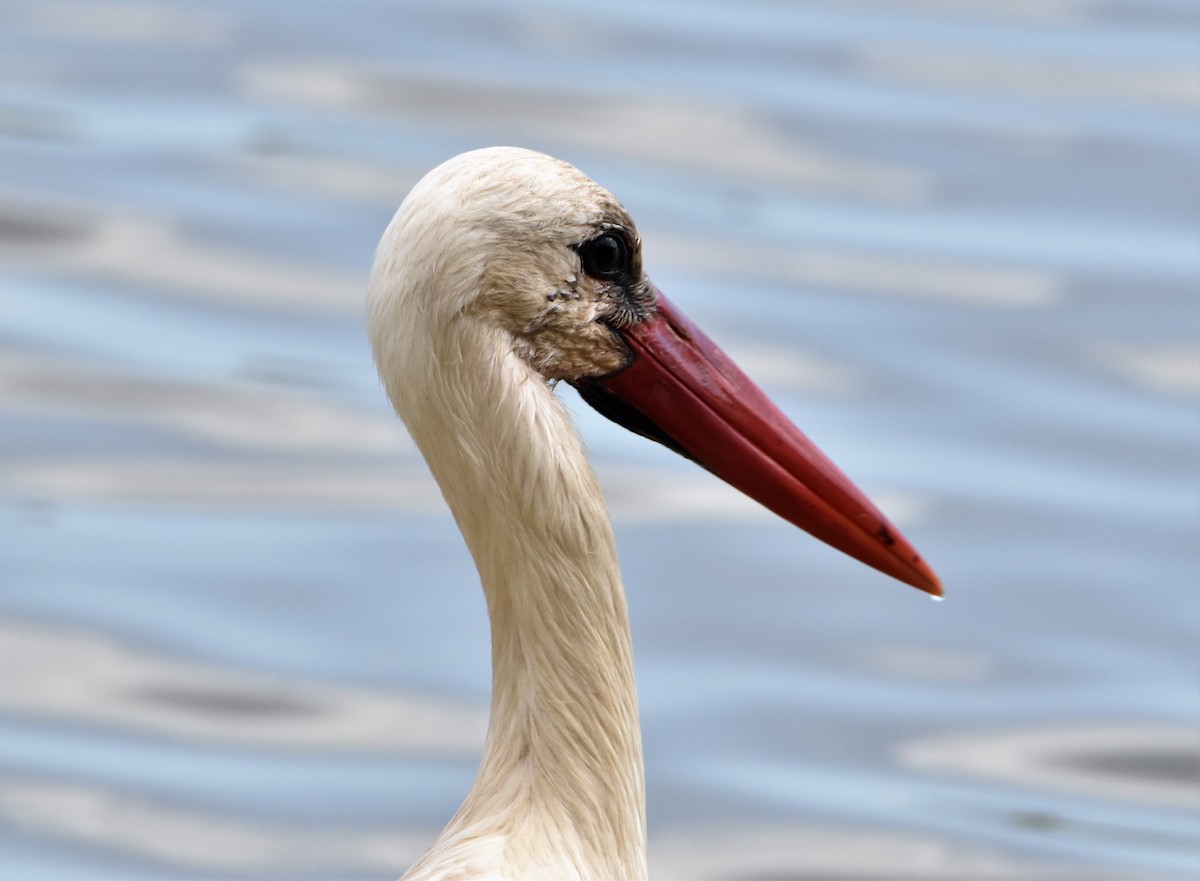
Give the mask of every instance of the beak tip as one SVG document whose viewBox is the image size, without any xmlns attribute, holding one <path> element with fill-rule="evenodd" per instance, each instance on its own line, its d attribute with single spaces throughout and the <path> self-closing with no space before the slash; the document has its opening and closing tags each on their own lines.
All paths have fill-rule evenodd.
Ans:
<svg viewBox="0 0 1200 881">
<path fill-rule="evenodd" d="M 913 586 L 923 591 L 936 600 L 943 600 L 945 596 L 943 587 L 939 578 L 923 561 L 919 560 L 914 562 L 915 576 L 908 582 Z"/>
</svg>

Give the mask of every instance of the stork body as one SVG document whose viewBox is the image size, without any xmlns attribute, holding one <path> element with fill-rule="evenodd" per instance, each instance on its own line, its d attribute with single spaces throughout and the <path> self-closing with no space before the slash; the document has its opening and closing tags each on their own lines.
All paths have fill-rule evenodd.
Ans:
<svg viewBox="0 0 1200 881">
<path fill-rule="evenodd" d="M 756 447 L 775 447 L 755 433 L 784 431 L 786 444 L 809 444 L 771 422 L 776 416 L 738 384 L 745 378 L 661 297 L 642 273 L 637 229 L 614 197 L 569 165 L 523 149 L 497 148 L 459 155 L 428 174 L 406 198 L 380 243 L 368 297 L 369 326 L 376 362 L 390 399 L 430 466 L 478 567 L 491 621 L 493 686 L 489 731 L 478 775 L 462 806 L 427 854 L 402 881 L 639 881 L 646 878 L 643 766 L 628 617 L 608 513 L 579 437 L 552 387 L 557 380 L 571 381 L 604 414 L 693 458 L 791 520 L 861 559 L 934 593 L 937 581 L 890 525 L 857 494 L 849 512 L 840 473 L 808 445 L 796 459 L 757 461 Z M 735 391 L 713 406 L 735 408 L 706 426 L 707 410 L 671 413 L 671 395 L 701 399 L 716 381 Z M 683 393 L 660 384 L 660 371 L 708 370 Z M 698 344 L 711 368 L 675 364 Z M 722 436 L 736 417 L 747 406 L 751 428 Z M 722 460 L 721 443 L 742 443 L 751 445 Z"/>
</svg>

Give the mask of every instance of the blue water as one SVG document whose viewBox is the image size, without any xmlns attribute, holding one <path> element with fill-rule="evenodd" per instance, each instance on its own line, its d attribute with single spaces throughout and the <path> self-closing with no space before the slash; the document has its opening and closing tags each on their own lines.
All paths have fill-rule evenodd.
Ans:
<svg viewBox="0 0 1200 881">
<path fill-rule="evenodd" d="M 424 171 L 465 148 L 515 142 L 567 158 L 617 193 L 641 224 L 650 273 L 897 521 L 943 576 L 949 601 L 935 605 L 747 506 L 694 467 L 604 421 L 567 393 L 612 504 L 633 620 L 646 748 L 652 869 L 659 881 L 769 878 L 1191 878 L 1200 874 L 1200 130 L 1200 8 L 1182 0 L 1087 2 L 517 3 L 11 2 L 0 4 L 0 878 L 396 878 L 450 816 L 473 776 L 489 687 L 487 622 L 472 565 L 420 462 L 377 386 L 360 305 L 375 243 L 399 201 Z"/>
</svg>

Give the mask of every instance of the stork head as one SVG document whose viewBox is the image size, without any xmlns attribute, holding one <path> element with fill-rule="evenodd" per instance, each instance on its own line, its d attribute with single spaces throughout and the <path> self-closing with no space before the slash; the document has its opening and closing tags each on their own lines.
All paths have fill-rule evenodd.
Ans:
<svg viewBox="0 0 1200 881">
<path fill-rule="evenodd" d="M 377 356 L 390 348 L 381 336 L 419 320 L 426 322 L 425 333 L 411 335 L 405 346 L 422 339 L 444 342 L 447 328 L 458 325 L 500 335 L 510 349 L 548 381 L 612 374 L 626 364 L 629 353 L 608 325 L 626 325 L 643 317 L 655 298 L 642 270 L 640 241 L 633 220 L 611 194 L 569 164 L 535 152 L 517 148 L 493 148 L 463 153 L 431 171 L 409 193 L 380 244 L 369 302 Z M 383 313 L 402 309 L 403 322 L 389 320 Z"/>
<path fill-rule="evenodd" d="M 460 357 L 461 347 L 485 345 L 503 355 L 494 369 L 532 371 L 547 381 L 567 380 L 603 415 L 692 459 L 796 525 L 863 562 L 936 596 L 942 593 L 936 576 L 895 528 L 815 445 L 694 325 L 655 288 L 643 271 L 640 238 L 632 220 L 613 195 L 570 165 L 535 152 L 514 148 L 493 148 L 461 154 L 428 173 L 407 196 L 379 245 L 368 298 L 369 324 L 377 365 L 393 401 L 404 417 L 409 377 Z"/>
</svg>

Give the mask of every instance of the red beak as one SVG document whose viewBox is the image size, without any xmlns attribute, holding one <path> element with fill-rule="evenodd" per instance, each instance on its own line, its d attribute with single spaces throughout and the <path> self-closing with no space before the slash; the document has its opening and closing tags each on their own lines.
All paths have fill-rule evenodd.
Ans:
<svg viewBox="0 0 1200 881">
<path fill-rule="evenodd" d="M 862 493 L 766 396 L 714 343 L 657 291 L 657 308 L 644 320 L 617 331 L 632 351 L 632 363 L 623 371 L 601 379 L 585 380 L 575 384 L 586 401 L 606 416 L 685 455 L 790 522 L 862 562 L 934 596 L 943 595 L 939 579 L 908 542 Z"/>
</svg>

